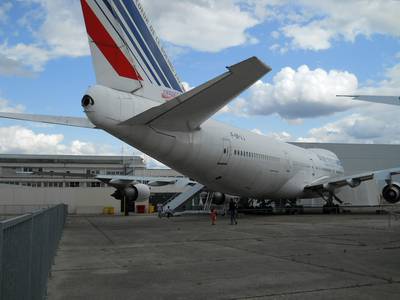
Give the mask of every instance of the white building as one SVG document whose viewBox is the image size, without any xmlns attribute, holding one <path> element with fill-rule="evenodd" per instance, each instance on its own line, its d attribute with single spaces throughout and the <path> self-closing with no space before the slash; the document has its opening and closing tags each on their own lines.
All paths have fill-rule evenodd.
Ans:
<svg viewBox="0 0 400 300">
<path fill-rule="evenodd" d="M 143 159 L 138 156 L 91 156 L 69 155 L 28 155 L 0 154 L 0 205 L 2 210 L 10 213 L 15 209 L 19 210 L 25 207 L 28 212 L 32 208 L 55 203 L 68 203 L 70 213 L 101 213 L 104 207 L 113 207 L 117 213 L 120 209 L 120 202 L 109 195 L 116 190 L 93 178 L 93 175 L 128 175 L 174 177 L 184 177 L 171 169 L 147 169 Z M 150 202 L 163 201 L 181 191 L 178 187 L 169 186 L 153 187 Z"/>
</svg>

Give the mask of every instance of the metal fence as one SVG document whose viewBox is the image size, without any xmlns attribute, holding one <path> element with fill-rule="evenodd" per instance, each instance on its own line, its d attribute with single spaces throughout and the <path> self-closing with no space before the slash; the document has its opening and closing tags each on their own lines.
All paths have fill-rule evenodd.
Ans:
<svg viewBox="0 0 400 300">
<path fill-rule="evenodd" d="M 41 209 L 34 212 L 0 222 L 0 299 L 43 299 L 46 297 L 48 276 L 50 271 L 67 216 L 67 205 L 60 204 L 46 209 Z"/>
</svg>

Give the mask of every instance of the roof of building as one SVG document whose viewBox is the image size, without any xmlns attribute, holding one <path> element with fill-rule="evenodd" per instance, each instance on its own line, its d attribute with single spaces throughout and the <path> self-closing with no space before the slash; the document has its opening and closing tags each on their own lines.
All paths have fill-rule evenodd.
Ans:
<svg viewBox="0 0 400 300">
<path fill-rule="evenodd" d="M 0 163 L 69 163 L 67 164 L 75 163 L 80 163 L 78 164 L 86 163 L 93 164 L 97 163 L 106 164 L 125 164 L 130 162 L 134 162 L 136 164 L 141 164 L 145 165 L 143 158 L 139 156 L 109 156 L 87 155 L 47 155 L 25 154 L 0 154 Z"/>
</svg>

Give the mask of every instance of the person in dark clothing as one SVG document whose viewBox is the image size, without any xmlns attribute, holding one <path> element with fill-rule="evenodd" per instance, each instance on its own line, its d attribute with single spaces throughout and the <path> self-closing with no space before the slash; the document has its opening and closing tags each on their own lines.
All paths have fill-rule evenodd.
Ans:
<svg viewBox="0 0 400 300">
<path fill-rule="evenodd" d="M 231 223 L 230 223 L 231 225 L 235 224 L 236 226 L 237 222 L 237 206 L 234 200 L 232 198 L 229 203 L 229 210 Z"/>
</svg>

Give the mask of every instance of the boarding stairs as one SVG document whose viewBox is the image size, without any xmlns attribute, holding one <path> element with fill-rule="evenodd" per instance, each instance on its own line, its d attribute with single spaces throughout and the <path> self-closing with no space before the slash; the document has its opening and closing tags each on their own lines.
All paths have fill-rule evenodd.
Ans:
<svg viewBox="0 0 400 300">
<path fill-rule="evenodd" d="M 172 212 L 176 209 L 181 205 L 190 199 L 198 193 L 204 188 L 204 185 L 200 184 L 201 183 L 197 183 L 193 185 L 190 185 L 181 193 L 176 196 L 175 195 L 165 203 L 164 203 L 163 207 L 163 211 L 165 211 L 169 208 Z"/>
<path fill-rule="evenodd" d="M 203 209 L 205 211 L 209 211 L 211 207 L 213 198 L 214 196 L 214 192 L 210 192 L 206 194 L 208 195 L 207 196 Z"/>
</svg>

